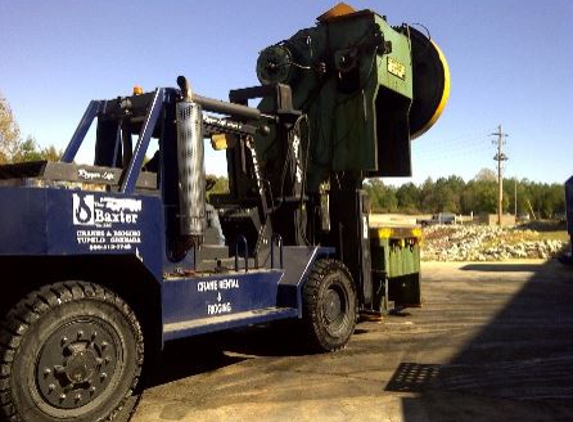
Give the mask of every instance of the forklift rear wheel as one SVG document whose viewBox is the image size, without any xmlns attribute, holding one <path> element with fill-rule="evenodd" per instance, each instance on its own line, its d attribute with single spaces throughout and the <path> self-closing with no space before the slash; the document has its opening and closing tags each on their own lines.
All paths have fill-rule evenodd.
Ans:
<svg viewBox="0 0 573 422">
<path fill-rule="evenodd" d="M 342 262 L 330 259 L 321 259 L 314 264 L 304 288 L 304 297 L 303 320 L 308 333 L 310 342 L 314 349 L 321 351 L 332 351 L 337 350 L 345 346 L 353 333 L 357 319 L 357 298 L 354 284 L 350 272 Z"/>
<path fill-rule="evenodd" d="M 0 415 L 11 421 L 32 422 L 92 422 L 98 420 L 111 420 L 117 415 L 134 389 L 140 376 L 143 359 L 143 336 L 135 315 L 128 305 L 112 292 L 95 284 L 75 281 L 46 286 L 28 295 L 9 311 L 4 320 L 0 332 Z"/>
</svg>

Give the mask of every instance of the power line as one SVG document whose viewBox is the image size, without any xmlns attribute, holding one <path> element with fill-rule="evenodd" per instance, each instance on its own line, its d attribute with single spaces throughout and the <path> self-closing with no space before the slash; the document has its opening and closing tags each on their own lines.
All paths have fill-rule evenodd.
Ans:
<svg viewBox="0 0 573 422">
<path fill-rule="evenodd" d="M 460 138 L 449 140 L 438 140 L 431 143 L 419 143 L 417 142 L 413 143 L 413 148 L 421 152 L 427 153 L 431 153 L 445 151 L 449 151 L 466 147 L 470 146 L 469 147 L 480 144 L 484 137 L 483 135 L 470 138 Z"/>
<path fill-rule="evenodd" d="M 494 157 L 494 161 L 497 161 L 498 194 L 498 225 L 501 226 L 502 217 L 503 209 L 502 211 L 503 203 L 503 189 L 502 166 L 502 162 L 507 161 L 509 157 L 503 153 L 502 148 L 506 143 L 505 138 L 509 135 L 502 132 L 502 127 L 500 123 L 497 132 L 491 134 L 491 136 L 497 136 L 497 139 L 492 142 L 497 145 L 497 153 Z"/>
<path fill-rule="evenodd" d="M 423 152 L 414 150 L 413 153 L 417 156 L 421 157 L 425 160 L 440 159 L 463 156 L 467 156 L 488 151 L 489 147 L 482 145 L 469 146 L 471 147 L 453 149 L 440 151 L 435 151 L 428 153 Z"/>
</svg>

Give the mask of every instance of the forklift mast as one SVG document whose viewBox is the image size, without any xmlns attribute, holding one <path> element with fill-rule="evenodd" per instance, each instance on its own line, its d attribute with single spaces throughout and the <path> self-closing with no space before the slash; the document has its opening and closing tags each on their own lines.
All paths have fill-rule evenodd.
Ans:
<svg viewBox="0 0 573 422">
<path fill-rule="evenodd" d="M 249 99 L 262 98 L 258 107 L 263 115 L 288 111 L 287 125 L 269 124 L 269 132 L 255 133 L 251 141 L 235 140 L 227 153 L 232 201 L 242 202 L 264 198 L 264 219 L 272 223 L 273 231 L 279 234 L 287 245 L 319 244 L 334 247 L 338 256 L 349 268 L 359 288 L 360 303 L 366 308 L 373 307 L 369 228 L 369 201 L 362 185 L 365 178 L 411 176 L 411 140 L 423 134 L 438 120 L 448 100 L 450 83 L 448 65 L 440 50 L 432 40 L 413 27 L 405 24 L 398 27 L 390 26 L 385 17 L 369 10 L 357 11 L 342 3 L 319 17 L 315 27 L 301 30 L 290 38 L 268 47 L 260 53 L 256 68 L 261 87 L 230 91 L 230 101 L 245 105 Z"/>
</svg>

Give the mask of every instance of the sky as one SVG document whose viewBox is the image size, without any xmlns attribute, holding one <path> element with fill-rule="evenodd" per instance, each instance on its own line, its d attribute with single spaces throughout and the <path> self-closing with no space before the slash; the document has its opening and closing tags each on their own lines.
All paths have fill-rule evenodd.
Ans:
<svg viewBox="0 0 573 422">
<path fill-rule="evenodd" d="M 90 100 L 129 95 L 134 85 L 142 85 L 147 92 L 159 86 L 174 86 L 177 75 L 186 75 L 195 91 L 205 96 L 227 99 L 229 89 L 258 85 L 255 66 L 258 53 L 266 47 L 291 36 L 300 29 L 313 26 L 317 17 L 335 4 L 336 0 L 267 0 L 210 0 L 164 1 L 80 0 L 22 1 L 0 0 L 0 93 L 8 100 L 24 136 L 33 136 L 41 146 L 55 145 L 64 149 Z M 441 118 L 431 130 L 413 142 L 413 178 L 386 180 L 393 184 L 412 181 L 416 183 L 454 174 L 470 180 L 483 168 L 495 169 L 493 136 L 499 124 L 509 136 L 504 151 L 509 158 L 504 176 L 549 183 L 561 183 L 573 174 L 573 144 L 570 125 L 573 117 L 573 0 L 347 0 L 356 9 L 370 9 L 388 17 L 390 24 L 422 23 L 447 57 L 451 73 L 451 93 L 449 102 Z M 227 172 L 224 153 L 207 151 L 207 172 L 223 175 Z"/>
</svg>

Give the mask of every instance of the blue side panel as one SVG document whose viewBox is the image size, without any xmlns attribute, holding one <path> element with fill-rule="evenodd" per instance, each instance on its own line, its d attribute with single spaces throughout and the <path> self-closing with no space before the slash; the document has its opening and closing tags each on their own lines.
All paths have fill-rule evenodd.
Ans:
<svg viewBox="0 0 573 422">
<path fill-rule="evenodd" d="M 135 254 L 159 281 L 162 277 L 162 258 L 164 247 L 164 238 L 163 219 L 161 199 L 157 197 L 132 195 L 128 196 L 112 193 L 78 192 L 51 190 L 48 196 L 48 220 L 47 224 L 48 254 L 55 255 L 70 253 L 85 254 Z"/>
<path fill-rule="evenodd" d="M 299 312 L 298 316 L 302 318 L 302 288 L 310 270 L 315 261 L 322 258 L 333 256 L 335 252 L 334 248 L 326 247 L 286 246 L 284 250 L 285 276 L 279 287 L 278 306 L 286 306 L 296 308 Z"/>
<path fill-rule="evenodd" d="M 269 270 L 267 271 L 256 271 L 245 273 L 230 273 L 221 275 L 197 278 L 168 279 L 163 285 L 163 323 L 167 324 L 199 319 L 235 314 L 247 311 L 272 307 L 276 306 L 278 285 L 284 272 L 277 270 Z"/>
<path fill-rule="evenodd" d="M 158 281 L 162 279 L 162 260 L 164 248 L 163 209 L 160 197 L 134 195 L 128 196 L 105 192 L 87 192 L 64 189 L 36 188 L 0 188 L 0 254 L 13 255 L 48 255 L 52 256 L 75 255 L 129 254 L 137 256 Z"/>
<path fill-rule="evenodd" d="M 34 189 L 8 188 L 0 188 L 0 255 L 40 255 L 45 253 L 47 245 L 46 238 L 46 223 L 45 210 L 46 194 L 44 189 Z"/>
<path fill-rule="evenodd" d="M 302 317 L 302 288 L 312 265 L 318 259 L 334 255 L 333 248 L 292 246 L 284 248 L 284 270 L 260 270 L 249 272 L 219 274 L 214 276 L 166 279 L 163 285 L 163 308 L 164 340 L 168 340 L 236 327 L 288 318 Z"/>
<path fill-rule="evenodd" d="M 165 325 L 164 337 L 164 341 L 212 332 L 246 326 L 246 325 L 267 323 L 281 319 L 293 318 L 297 318 L 297 309 L 291 308 L 274 308 L 272 309 L 265 309 L 215 317 L 209 318 L 208 322 L 201 319 L 195 320 L 185 323 L 174 323 Z"/>
</svg>

